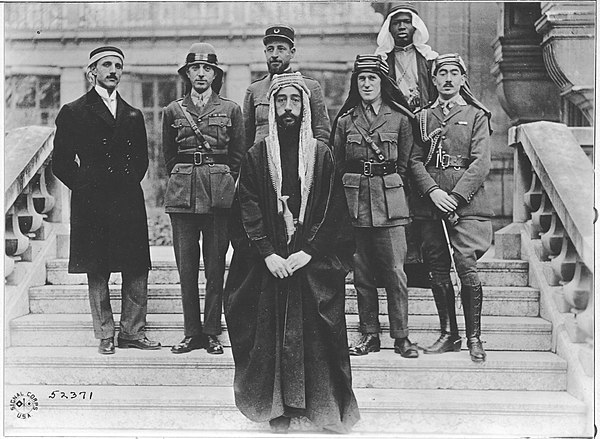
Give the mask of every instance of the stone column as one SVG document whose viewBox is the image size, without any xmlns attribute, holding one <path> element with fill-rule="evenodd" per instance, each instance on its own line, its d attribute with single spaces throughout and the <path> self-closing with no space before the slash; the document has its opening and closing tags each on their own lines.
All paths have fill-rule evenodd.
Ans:
<svg viewBox="0 0 600 439">
<path fill-rule="evenodd" d="M 227 74 L 225 96 L 230 99 L 242 106 L 246 90 L 251 82 L 251 76 L 250 67 L 245 64 L 234 65 L 228 65 Z"/>
<path fill-rule="evenodd" d="M 495 63 L 491 70 L 496 79 L 498 97 L 503 108 L 510 118 L 513 125 L 541 120 L 552 121 L 559 121 L 560 102 L 559 91 L 546 71 L 540 45 L 541 37 L 536 32 L 534 25 L 535 21 L 540 17 L 539 3 L 520 2 L 516 3 L 500 3 L 501 14 L 498 24 L 498 36 L 493 43 L 495 54 Z"/>
<path fill-rule="evenodd" d="M 535 28 L 542 37 L 543 59 L 550 76 L 559 88 L 562 96 L 579 108 L 589 123 L 593 126 L 594 112 L 594 102 L 595 32 L 595 2 L 585 2 L 571 1 L 569 2 L 541 2 L 541 18 L 536 21 Z"/>
<path fill-rule="evenodd" d="M 60 104 L 63 105 L 78 98 L 85 93 L 85 88 L 86 84 L 84 74 L 84 70 L 80 67 L 67 67 L 62 69 L 60 80 Z"/>
</svg>

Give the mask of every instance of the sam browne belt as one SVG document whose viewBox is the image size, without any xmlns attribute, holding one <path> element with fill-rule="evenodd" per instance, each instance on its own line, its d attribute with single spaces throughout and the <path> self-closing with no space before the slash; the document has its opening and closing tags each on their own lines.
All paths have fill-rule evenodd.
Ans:
<svg viewBox="0 0 600 439">
<path fill-rule="evenodd" d="M 468 168 L 471 162 L 470 158 L 466 158 L 459 155 L 455 156 L 443 152 L 439 154 L 439 157 L 436 157 L 436 162 L 434 166 L 433 163 L 429 163 L 426 167 L 434 167 L 444 169 L 451 167 L 457 169 L 464 168 Z"/>
<path fill-rule="evenodd" d="M 226 153 L 213 153 L 193 152 L 185 153 L 179 152 L 176 159 L 176 163 L 188 163 L 193 164 L 197 166 L 205 164 L 228 164 L 228 157 Z"/>
<path fill-rule="evenodd" d="M 396 162 L 392 161 L 387 161 L 379 163 L 370 161 L 358 160 L 351 160 L 347 162 L 346 168 L 346 172 L 362 174 L 369 177 L 389 175 L 397 172 Z"/>
</svg>

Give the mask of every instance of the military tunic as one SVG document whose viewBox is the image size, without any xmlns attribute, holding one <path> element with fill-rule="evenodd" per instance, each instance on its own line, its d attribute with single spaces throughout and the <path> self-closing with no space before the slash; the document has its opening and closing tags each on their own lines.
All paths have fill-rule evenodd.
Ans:
<svg viewBox="0 0 600 439">
<path fill-rule="evenodd" d="M 491 151 L 487 116 L 482 110 L 466 103 L 461 99 L 450 110 L 445 116 L 437 102 L 431 107 L 419 114 L 421 130 L 425 135 L 429 135 L 439 128 L 440 146 L 447 156 L 444 160 L 465 160 L 465 166 L 436 166 L 436 151 L 430 151 L 430 143 L 418 138 L 410 160 L 410 167 L 414 185 L 414 216 L 422 226 L 424 243 L 423 248 L 425 260 L 432 273 L 441 275 L 450 271 L 450 260 L 440 220 L 443 215 L 434 205 L 428 194 L 436 187 L 458 196 L 461 201 L 456 212 L 460 219 L 456 226 L 449 228 L 450 241 L 454 249 L 454 256 L 459 275 L 464 284 L 475 285 L 479 283 L 475 262 L 491 247 L 492 231 L 490 218 L 493 214 L 486 191 L 485 182 L 491 168 Z M 430 154 L 432 158 L 426 167 L 425 162 Z"/>
<path fill-rule="evenodd" d="M 338 118 L 334 141 L 335 162 L 340 166 L 350 216 L 355 229 L 356 245 L 354 280 L 357 292 L 361 331 L 365 333 L 379 333 L 377 284 L 385 286 L 388 299 L 388 312 L 390 320 L 390 333 L 393 338 L 408 337 L 408 297 L 407 280 L 403 268 L 407 250 L 404 226 L 410 222 L 409 209 L 404 187 L 407 176 L 407 166 L 413 142 L 412 128 L 407 116 L 393 110 L 383 102 L 377 115 L 369 124 L 361 104 Z M 381 176 L 370 176 L 356 172 L 356 165 L 366 161 L 377 162 L 376 155 L 362 133 L 371 137 L 381 150 L 386 160 L 393 163 L 397 171 Z"/>
<path fill-rule="evenodd" d="M 181 100 L 170 103 L 163 112 L 163 152 L 167 169 L 170 174 L 165 197 L 165 210 L 171 217 L 175 255 L 180 277 L 184 318 L 184 332 L 186 337 L 200 336 L 201 334 L 216 335 L 221 333 L 222 296 L 225 266 L 225 255 L 229 246 L 228 223 L 235 187 L 235 183 L 245 145 L 242 114 L 238 105 L 213 92 L 207 103 L 200 109 L 195 106 L 189 93 Z M 206 289 L 204 329 L 201 322 L 198 283 L 198 271 L 200 254 L 199 241 L 202 233 L 202 251 L 207 282 Z M 200 141 L 181 106 L 183 107 L 202 134 L 208 146 Z M 216 160 L 216 163 L 205 163 L 205 160 Z"/>
</svg>

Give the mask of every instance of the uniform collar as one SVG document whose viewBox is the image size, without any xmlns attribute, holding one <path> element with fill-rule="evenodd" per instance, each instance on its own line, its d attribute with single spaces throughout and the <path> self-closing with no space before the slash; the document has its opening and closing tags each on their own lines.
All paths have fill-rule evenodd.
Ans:
<svg viewBox="0 0 600 439">
<path fill-rule="evenodd" d="M 201 93 L 199 93 L 194 89 L 192 87 L 191 93 L 191 97 L 193 102 L 199 107 L 200 107 L 206 104 L 209 100 L 212 93 L 212 88 L 208 86 L 208 89 Z"/>
<path fill-rule="evenodd" d="M 450 106 L 451 107 L 455 105 L 459 105 L 464 106 L 468 105 L 466 101 L 464 99 L 460 94 L 457 94 L 457 95 L 447 101 L 442 99 L 438 95 L 438 97 L 435 102 L 431 106 L 431 108 L 434 108 L 448 102 Z"/>
<path fill-rule="evenodd" d="M 117 93 L 116 88 L 111 95 L 108 94 L 108 90 L 96 84 L 94 87 L 95 90 L 102 99 L 107 101 L 114 100 L 115 100 L 117 96 Z"/>
</svg>

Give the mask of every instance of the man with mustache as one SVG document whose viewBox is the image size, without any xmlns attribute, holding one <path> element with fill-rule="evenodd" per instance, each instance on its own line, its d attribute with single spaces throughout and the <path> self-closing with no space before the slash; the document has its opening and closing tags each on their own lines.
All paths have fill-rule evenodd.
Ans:
<svg viewBox="0 0 600 439">
<path fill-rule="evenodd" d="M 307 417 L 315 426 L 332 432 L 345 433 L 359 420 L 359 413 L 351 382 L 344 309 L 345 278 L 352 251 L 341 251 L 340 243 L 349 236 L 342 233 L 340 226 L 345 210 L 340 178 L 336 172 L 332 153 L 326 144 L 313 136 L 309 101 L 310 91 L 300 72 L 273 76 L 267 96 L 270 103 L 268 115 L 268 136 L 251 147 L 241 164 L 238 191 L 242 222 L 250 250 L 235 249 L 227 282 L 227 297 L 225 310 L 235 364 L 234 388 L 236 405 L 244 415 L 256 422 L 269 421 L 274 432 L 287 433 L 292 417 Z"/>
<path fill-rule="evenodd" d="M 265 138 L 268 133 L 268 117 L 269 103 L 267 94 L 273 75 L 292 72 L 290 64 L 296 53 L 295 40 L 295 32 L 292 27 L 285 25 L 275 25 L 266 29 L 263 41 L 265 47 L 264 51 L 269 74 L 252 83 L 247 89 L 243 105 L 244 120 L 248 147 Z M 311 93 L 310 104 L 313 132 L 316 138 L 326 143 L 329 143 L 330 123 L 322 90 L 317 80 L 304 76 L 305 82 Z"/>
<path fill-rule="evenodd" d="M 162 144 L 166 167 L 170 174 L 165 195 L 165 209 L 171 219 L 175 256 L 180 278 L 184 323 L 184 338 L 180 343 L 172 347 L 171 351 L 176 354 L 184 353 L 203 348 L 212 354 L 223 354 L 223 348 L 217 336 L 221 333 L 222 296 L 225 267 L 225 257 L 228 247 L 228 223 L 240 161 L 245 150 L 243 122 L 240 107 L 232 101 L 219 96 L 223 78 L 223 70 L 219 65 L 214 47 L 207 43 L 196 43 L 191 46 L 184 65 L 177 70 L 187 86 L 184 98 L 171 102 L 163 112 Z M 204 326 L 201 320 L 198 280 L 199 272 L 200 246 L 199 242 L 201 233 L 206 283 L 204 315 Z"/>
<path fill-rule="evenodd" d="M 477 260 L 491 247 L 492 229 L 490 218 L 493 214 L 486 191 L 484 183 L 490 171 L 491 159 L 489 112 L 471 93 L 465 86 L 467 70 L 464 62 L 458 54 L 446 54 L 438 56 L 433 65 L 433 80 L 439 94 L 437 100 L 418 114 L 419 134 L 409 162 L 413 178 L 414 202 L 414 215 L 423 232 L 423 257 L 431 272 L 431 286 L 439 316 L 441 335 L 433 345 L 425 349 L 425 354 L 437 354 L 453 351 L 460 351 L 461 343 L 456 318 L 454 291 L 450 275 L 451 261 L 448 245 L 452 247 L 453 255 L 461 286 L 460 296 L 463 305 L 467 343 L 472 361 L 483 362 L 487 358 L 480 337 L 481 330 L 482 288 L 477 269 Z"/>
<path fill-rule="evenodd" d="M 160 349 L 160 343 L 148 339 L 145 332 L 147 305 L 147 291 L 148 271 L 151 267 L 148 239 L 147 219 L 143 193 L 140 183 L 148 167 L 147 137 L 142 113 L 125 102 L 116 90 L 123 72 L 124 54 L 118 47 L 106 46 L 91 51 L 86 76 L 93 87 L 84 96 L 62 107 L 57 117 L 52 166 L 54 174 L 72 191 L 69 268 L 69 273 L 87 273 L 94 336 L 101 341 L 98 350 L 100 354 L 115 354 L 115 324 L 111 307 L 108 283 L 111 272 L 122 272 L 122 300 L 118 344 L 118 348 Z"/>
</svg>

